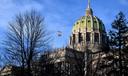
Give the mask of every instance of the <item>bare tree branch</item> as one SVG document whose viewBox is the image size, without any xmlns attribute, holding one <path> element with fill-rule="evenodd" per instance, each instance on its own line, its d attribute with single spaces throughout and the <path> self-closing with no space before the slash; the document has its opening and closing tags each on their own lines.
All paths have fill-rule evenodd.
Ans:
<svg viewBox="0 0 128 76">
<path fill-rule="evenodd" d="M 44 24 L 44 18 L 40 17 L 42 16 L 34 10 L 30 11 L 32 12 L 27 12 L 24 14 L 20 14 L 16 16 L 16 18 L 13 22 L 9 23 L 9 31 L 7 33 L 7 38 L 4 42 L 5 48 L 7 55 L 6 53 L 6 58 L 10 61 L 15 65 L 22 66 L 23 69 L 27 68 L 28 72 L 28 75 L 31 75 L 31 64 L 33 60 L 38 54 L 38 53 L 42 52 L 45 47 L 47 47 L 48 44 L 50 40 L 50 37 L 48 33 L 47 32 L 46 28 Z"/>
</svg>

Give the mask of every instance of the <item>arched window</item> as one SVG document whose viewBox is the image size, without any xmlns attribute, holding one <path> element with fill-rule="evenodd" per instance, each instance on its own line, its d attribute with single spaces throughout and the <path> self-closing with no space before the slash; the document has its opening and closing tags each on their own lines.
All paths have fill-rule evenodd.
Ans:
<svg viewBox="0 0 128 76">
<path fill-rule="evenodd" d="M 100 31 L 102 31 L 103 27 L 102 28 L 103 25 L 100 21 L 99 26 Z"/>
<path fill-rule="evenodd" d="M 98 28 L 97 23 L 98 22 L 94 21 L 94 30 L 97 30 Z"/>
<path fill-rule="evenodd" d="M 95 42 L 99 42 L 99 35 L 100 34 L 96 33 L 94 35 L 94 40 Z"/>
<path fill-rule="evenodd" d="M 87 28 L 90 32 L 91 30 L 91 20 L 88 20 L 87 23 Z"/>
<path fill-rule="evenodd" d="M 76 23 L 79 24 L 79 22 Z"/>
<path fill-rule="evenodd" d="M 83 23 L 84 23 L 83 19 L 82 22 Z"/>
</svg>

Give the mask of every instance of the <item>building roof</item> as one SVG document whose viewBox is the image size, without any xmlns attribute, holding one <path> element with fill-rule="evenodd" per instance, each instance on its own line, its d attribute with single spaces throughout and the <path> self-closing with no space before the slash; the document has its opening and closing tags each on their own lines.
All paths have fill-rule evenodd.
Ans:
<svg viewBox="0 0 128 76">
<path fill-rule="evenodd" d="M 73 27 L 73 28 L 72 32 L 81 31 L 82 32 L 86 30 L 87 32 L 91 32 L 92 30 L 95 31 L 105 32 L 105 27 L 102 21 L 97 17 L 93 15 L 93 11 L 90 5 L 90 0 L 88 0 L 88 6 L 87 7 L 85 16 L 83 16 L 78 20 L 76 21 Z"/>
<path fill-rule="evenodd" d="M 84 16 L 82 17 L 78 20 L 76 21 L 73 27 L 72 32 L 74 32 L 78 31 L 78 30 L 82 32 L 86 30 L 89 32 L 92 30 L 93 27 L 93 30 L 103 32 L 105 32 L 105 27 L 103 23 L 100 19 L 95 16 Z"/>
</svg>

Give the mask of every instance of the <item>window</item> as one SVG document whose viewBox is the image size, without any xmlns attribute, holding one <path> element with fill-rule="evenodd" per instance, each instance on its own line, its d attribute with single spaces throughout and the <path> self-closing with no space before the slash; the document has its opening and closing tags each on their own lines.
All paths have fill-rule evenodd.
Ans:
<svg viewBox="0 0 128 76">
<path fill-rule="evenodd" d="M 94 30 L 97 30 L 98 28 L 97 23 L 98 22 L 94 21 Z"/>
<path fill-rule="evenodd" d="M 92 21 L 88 20 L 87 24 L 87 28 L 90 32 L 91 30 L 91 22 Z"/>
<path fill-rule="evenodd" d="M 102 30 L 104 28 L 102 26 L 104 25 L 100 22 L 99 25 L 99 29 Z"/>
<path fill-rule="evenodd" d="M 99 42 L 99 34 L 97 33 L 94 34 L 94 38 L 95 40 L 93 41 L 98 42 Z"/>
<path fill-rule="evenodd" d="M 90 22 L 90 20 L 87 21 Z"/>
<path fill-rule="evenodd" d="M 79 24 L 79 22 L 76 23 Z"/>
<path fill-rule="evenodd" d="M 90 41 L 90 33 L 88 31 L 86 34 L 86 41 Z"/>
<path fill-rule="evenodd" d="M 102 34 L 102 42 L 105 42 L 105 36 L 106 35 Z"/>
<path fill-rule="evenodd" d="M 79 33 L 79 34 L 78 38 L 79 36 L 78 40 L 80 41 L 78 41 L 80 44 L 83 39 L 82 38 L 82 33 Z"/>
<path fill-rule="evenodd" d="M 85 19 L 85 17 L 82 17 L 82 19 Z"/>
<path fill-rule="evenodd" d="M 75 34 L 73 34 L 73 45 L 75 42 Z"/>
<path fill-rule="evenodd" d="M 70 35 L 70 45 L 72 45 L 72 37 Z"/>
</svg>

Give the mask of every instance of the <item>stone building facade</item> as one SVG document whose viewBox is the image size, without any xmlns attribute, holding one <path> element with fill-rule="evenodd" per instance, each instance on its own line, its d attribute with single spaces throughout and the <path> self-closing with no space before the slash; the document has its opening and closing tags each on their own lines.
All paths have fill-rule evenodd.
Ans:
<svg viewBox="0 0 128 76">
<path fill-rule="evenodd" d="M 52 52 L 47 52 L 43 54 L 40 61 L 41 61 L 41 65 L 38 66 L 41 68 L 40 73 L 41 73 L 40 76 L 44 75 L 49 76 L 77 76 L 81 74 L 81 76 L 84 74 L 83 68 L 84 69 L 83 61 L 84 53 L 82 52 L 77 51 L 73 49 L 69 48 L 65 47 L 67 48 L 57 49 L 56 51 Z"/>
<path fill-rule="evenodd" d="M 21 67 L 19 67 L 11 65 L 8 65 L 4 67 L 0 70 L 0 76 L 22 76 L 22 71 Z"/>
</svg>

